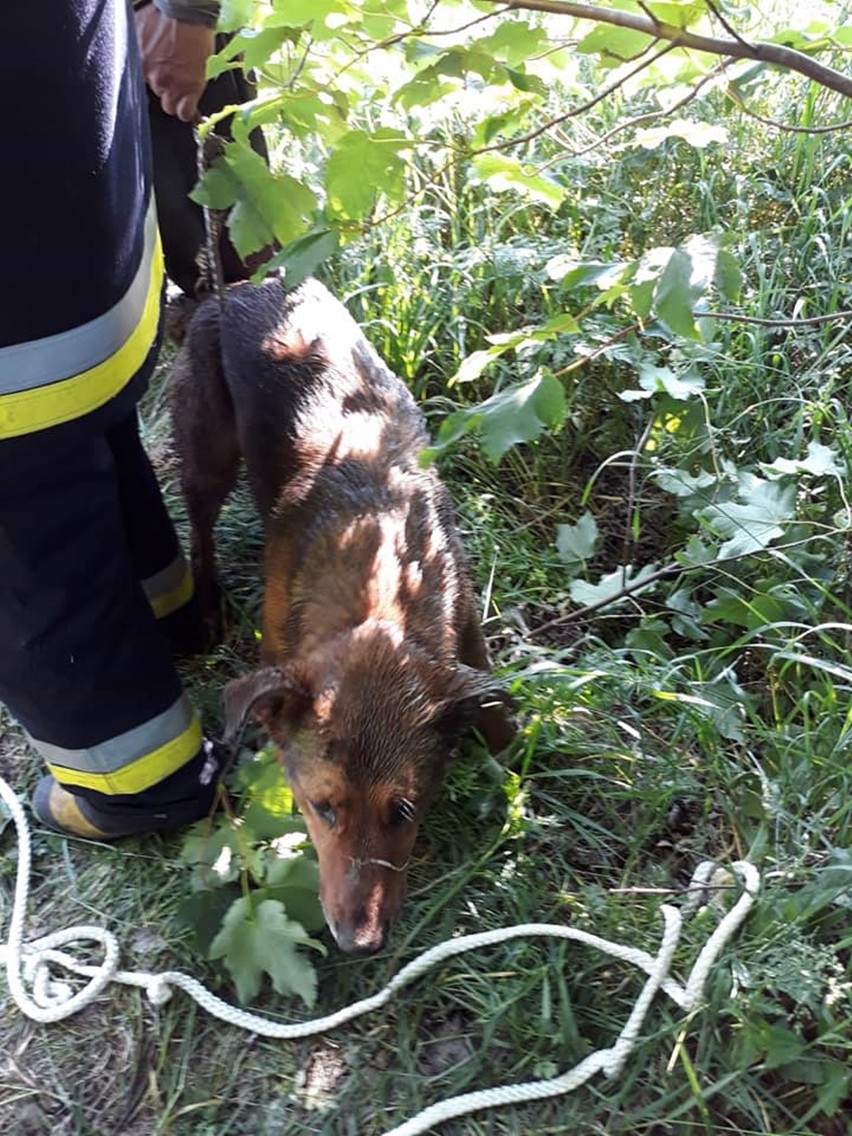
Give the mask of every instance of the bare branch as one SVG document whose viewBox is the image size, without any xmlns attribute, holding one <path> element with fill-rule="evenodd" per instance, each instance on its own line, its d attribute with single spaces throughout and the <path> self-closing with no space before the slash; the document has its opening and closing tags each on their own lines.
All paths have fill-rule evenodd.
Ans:
<svg viewBox="0 0 852 1136">
<path fill-rule="evenodd" d="M 523 10 L 539 11 L 631 29 L 655 39 L 667 40 L 676 46 L 731 58 L 750 59 L 779 66 L 799 73 L 827 88 L 836 91 L 846 97 L 852 97 L 852 78 L 792 48 L 778 44 L 759 41 L 749 44 L 737 39 L 727 39 L 699 34 L 641 15 L 614 9 L 605 9 L 593 5 L 555 0 L 489 0 L 504 11 Z"/>
<path fill-rule="evenodd" d="M 809 317 L 782 319 L 772 319 L 748 316 L 735 313 L 693 310 L 693 315 L 697 318 L 709 318 L 735 322 L 742 322 L 770 328 L 795 328 L 803 326 L 814 326 L 845 319 L 852 319 L 852 310 L 843 310 L 832 313 Z"/>
<path fill-rule="evenodd" d="M 707 6 L 726 31 L 737 41 L 747 48 L 751 47 L 739 34 L 712 0 L 707 0 Z"/>
<path fill-rule="evenodd" d="M 697 98 L 703 88 L 718 77 L 719 72 L 724 70 L 727 62 L 721 61 L 709 74 L 701 78 L 691 90 L 681 99 L 669 107 L 639 115 L 616 125 L 590 144 L 579 149 L 570 149 L 566 145 L 565 149 L 570 157 L 577 158 L 601 147 L 613 137 L 631 128 L 643 126 L 650 122 L 669 117 Z M 548 163 L 538 168 L 543 170 L 550 164 L 563 160 L 565 154 L 558 154 Z"/>
<path fill-rule="evenodd" d="M 495 150 L 504 150 L 531 141 L 564 122 L 584 114 L 604 99 L 619 89 L 633 77 L 653 64 L 665 54 L 674 49 L 672 45 L 667 45 L 650 58 L 644 59 L 632 70 L 588 101 L 550 120 L 529 133 L 485 146 L 471 152 L 476 155 Z"/>
<path fill-rule="evenodd" d="M 820 127 L 807 127 L 790 125 L 762 116 L 750 108 L 745 102 L 734 84 L 729 83 L 726 93 L 743 113 L 765 125 L 790 133 L 812 135 L 826 134 L 847 129 L 852 126 L 852 119 Z"/>
</svg>

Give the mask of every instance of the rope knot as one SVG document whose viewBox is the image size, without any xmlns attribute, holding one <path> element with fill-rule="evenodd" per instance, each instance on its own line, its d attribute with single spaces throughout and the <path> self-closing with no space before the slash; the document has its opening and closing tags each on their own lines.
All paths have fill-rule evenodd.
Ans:
<svg viewBox="0 0 852 1136">
<path fill-rule="evenodd" d="M 173 987 L 164 975 L 156 975 L 151 977 L 146 988 L 147 997 L 151 1004 L 158 1007 L 164 1005 L 172 997 Z"/>
</svg>

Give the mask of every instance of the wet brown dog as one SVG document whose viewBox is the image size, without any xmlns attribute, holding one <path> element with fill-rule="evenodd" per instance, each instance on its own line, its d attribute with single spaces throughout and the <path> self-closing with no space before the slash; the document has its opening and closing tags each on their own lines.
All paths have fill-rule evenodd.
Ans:
<svg viewBox="0 0 852 1136">
<path fill-rule="evenodd" d="M 287 292 L 278 281 L 230 288 L 221 310 L 209 300 L 194 315 L 176 367 L 172 396 L 175 439 L 182 462 L 182 484 L 191 523 L 191 552 L 203 611 L 215 621 L 219 608 L 212 528 L 243 457 L 266 534 L 262 668 L 229 684 L 225 692 L 227 727 L 233 732 L 249 713 L 264 726 L 277 746 L 319 858 L 320 896 L 328 924 L 343 951 L 367 954 L 382 948 L 405 894 L 405 870 L 424 809 L 443 781 L 449 759 L 466 730 L 475 723 L 495 753 L 513 736 L 510 722 L 495 692 L 471 584 L 448 493 L 432 469 L 420 467 L 419 456 L 427 441 L 421 416 L 406 386 L 382 364 L 345 308 L 314 280 Z"/>
</svg>

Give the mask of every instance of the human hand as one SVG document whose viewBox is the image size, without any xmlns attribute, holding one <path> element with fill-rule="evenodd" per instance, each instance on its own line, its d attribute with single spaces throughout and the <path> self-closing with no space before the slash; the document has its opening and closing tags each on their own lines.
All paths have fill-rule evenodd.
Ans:
<svg viewBox="0 0 852 1136">
<path fill-rule="evenodd" d="M 191 122 L 196 114 L 198 103 L 206 85 L 206 63 L 214 48 L 214 30 L 201 24 L 186 23 L 164 15 L 152 4 L 147 4 L 134 12 L 145 81 L 158 98 L 165 113 L 176 116 L 183 121 Z"/>
</svg>

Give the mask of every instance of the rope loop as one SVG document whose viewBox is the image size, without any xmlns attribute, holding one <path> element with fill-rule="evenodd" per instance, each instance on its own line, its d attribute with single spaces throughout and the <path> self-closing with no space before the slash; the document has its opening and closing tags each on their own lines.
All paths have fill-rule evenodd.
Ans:
<svg viewBox="0 0 852 1136">
<path fill-rule="evenodd" d="M 10 993 L 21 1011 L 34 1020 L 46 1023 L 68 1018 L 95 1000 L 111 982 L 142 988 L 153 1005 L 162 1006 L 179 987 L 211 1015 L 227 1023 L 268 1038 L 292 1040 L 327 1032 L 381 1007 L 399 991 L 438 964 L 468 951 L 482 950 L 515 938 L 549 937 L 582 943 L 635 966 L 647 977 L 627 1020 L 611 1047 L 594 1052 L 564 1074 L 547 1080 L 500 1086 L 461 1095 L 432 1105 L 401 1125 L 386 1132 L 384 1136 L 418 1136 L 446 1120 L 488 1108 L 564 1095 L 577 1089 L 597 1073 L 617 1077 L 638 1042 L 647 1012 L 661 989 L 687 1015 L 699 1009 L 708 975 L 718 956 L 745 919 L 760 889 L 760 875 L 748 861 L 736 861 L 729 872 L 708 861 L 699 865 L 692 880 L 700 902 L 707 902 L 707 888 L 733 884 L 732 871 L 743 886 L 736 903 L 724 914 L 698 954 L 685 983 L 675 981 L 669 973 L 681 933 L 684 911 L 693 907 L 692 894 L 682 910 L 666 903 L 660 906 L 664 929 L 657 954 L 607 940 L 583 930 L 558 924 L 526 924 L 458 937 L 436 945 L 409 962 L 380 991 L 332 1014 L 306 1022 L 280 1023 L 233 1006 L 218 998 L 193 977 L 173 970 L 159 974 L 118 970 L 120 944 L 110 931 L 91 925 L 69 927 L 24 944 L 23 935 L 31 862 L 31 840 L 26 815 L 11 787 L 0 776 L 0 796 L 10 810 L 19 840 L 18 868 L 7 943 L 0 946 L 0 962 L 5 964 Z M 100 944 L 104 956 L 99 964 L 82 963 L 61 948 L 82 943 Z M 53 968 L 61 968 L 75 976 L 89 978 L 84 987 L 76 991 L 71 983 L 56 976 Z"/>
</svg>

